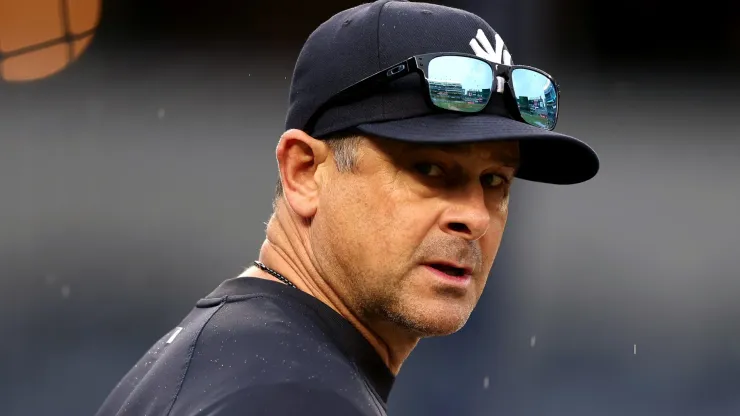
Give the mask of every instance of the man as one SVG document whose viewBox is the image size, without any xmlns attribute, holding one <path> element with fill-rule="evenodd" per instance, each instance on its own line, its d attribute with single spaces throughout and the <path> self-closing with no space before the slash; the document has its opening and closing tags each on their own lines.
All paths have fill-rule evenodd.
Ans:
<svg viewBox="0 0 740 416">
<path fill-rule="evenodd" d="M 307 40 L 295 66 L 285 130 L 276 149 L 280 180 L 259 260 L 239 277 L 228 280 L 199 302 L 182 323 L 161 338 L 111 393 L 98 415 L 277 415 L 300 414 L 383 415 L 394 377 L 420 338 L 454 333 L 464 325 L 481 295 L 497 251 L 507 218 L 510 189 L 513 178 L 568 185 L 590 179 L 598 172 L 598 157 L 588 146 L 573 138 L 552 132 L 558 113 L 558 90 L 552 78 L 535 68 L 511 66 L 511 57 L 499 35 L 478 16 L 458 9 L 407 1 L 381 0 L 343 11 L 322 24 Z"/>
</svg>

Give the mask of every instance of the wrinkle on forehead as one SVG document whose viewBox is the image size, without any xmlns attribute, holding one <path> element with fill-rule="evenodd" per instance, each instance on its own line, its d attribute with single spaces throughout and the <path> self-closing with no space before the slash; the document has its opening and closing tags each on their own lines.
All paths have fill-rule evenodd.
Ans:
<svg viewBox="0 0 740 416">
<path fill-rule="evenodd" d="M 463 155 L 467 156 L 472 154 L 482 160 L 499 163 L 513 167 L 518 167 L 520 163 L 519 150 L 518 142 L 513 141 L 503 141 L 499 142 L 466 143 L 456 144 L 438 144 L 424 143 L 426 144 L 407 143 L 407 151 L 422 150 L 435 150 L 447 153 Z"/>
<path fill-rule="evenodd" d="M 518 169 L 520 165 L 520 154 L 518 141 L 497 141 L 470 143 L 443 144 L 439 143 L 416 143 L 376 137 L 371 137 L 367 144 L 379 151 L 378 156 L 392 163 L 404 159 L 405 155 L 421 152 L 438 152 L 452 155 L 465 156 L 471 154 L 477 155 L 482 161 L 513 168 Z"/>
</svg>

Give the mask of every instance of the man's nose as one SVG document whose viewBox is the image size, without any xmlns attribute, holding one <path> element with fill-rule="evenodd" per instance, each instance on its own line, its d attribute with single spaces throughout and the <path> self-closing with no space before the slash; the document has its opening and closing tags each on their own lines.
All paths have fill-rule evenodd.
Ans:
<svg viewBox="0 0 740 416">
<path fill-rule="evenodd" d="M 457 192 L 452 198 L 451 203 L 442 218 L 440 226 L 444 232 L 472 241 L 480 239 L 487 231 L 489 227 L 491 218 L 489 210 L 486 205 L 484 191 L 481 185 L 467 187 L 464 191 Z"/>
</svg>

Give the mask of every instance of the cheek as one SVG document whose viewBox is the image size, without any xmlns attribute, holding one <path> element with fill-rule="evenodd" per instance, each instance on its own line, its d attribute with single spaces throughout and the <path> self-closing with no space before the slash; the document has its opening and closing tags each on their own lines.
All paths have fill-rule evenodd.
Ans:
<svg viewBox="0 0 740 416">
<path fill-rule="evenodd" d="M 395 274 L 389 267 L 398 268 L 399 274 L 406 268 L 416 249 L 428 233 L 429 225 L 434 223 L 430 207 L 425 208 L 422 201 L 413 198 L 413 194 L 379 174 L 373 180 L 348 182 L 341 191 L 344 206 L 334 208 L 337 216 L 343 219 L 342 232 L 352 234 L 352 241 L 343 241 L 342 244 L 350 244 L 345 249 L 351 248 L 355 255 L 359 257 L 357 261 L 369 269 L 380 268 L 387 274 Z M 340 196 L 335 193 L 332 197 Z"/>
<path fill-rule="evenodd" d="M 481 238 L 480 242 L 484 257 L 484 262 L 488 267 L 492 266 L 493 262 L 500 247 L 508 217 L 508 203 L 501 204 L 501 209 L 491 212 L 491 221 L 488 230 L 485 235 Z"/>
<path fill-rule="evenodd" d="M 418 247 L 429 233 L 430 227 L 435 226 L 436 220 L 434 213 L 439 210 L 434 201 L 423 197 L 405 186 L 392 183 L 380 186 L 373 199 L 377 202 L 374 210 L 375 222 L 379 229 L 383 229 L 389 242 L 395 245 L 400 254 L 409 255 Z"/>
<path fill-rule="evenodd" d="M 323 217 L 319 220 L 323 224 L 324 238 L 330 243 L 335 242 L 340 246 L 356 240 L 365 233 L 367 216 L 371 211 L 363 199 L 364 190 L 360 187 L 351 187 L 344 184 L 338 184 L 327 191 L 320 206 L 317 215 Z"/>
<path fill-rule="evenodd" d="M 317 214 L 315 226 L 320 229 L 321 239 L 332 251 L 344 268 L 353 271 L 364 270 L 378 262 L 378 253 L 387 252 L 387 246 L 392 235 L 393 223 L 393 218 L 388 215 L 389 210 L 387 199 L 379 195 L 377 188 L 366 182 L 347 178 L 328 189 Z"/>
</svg>

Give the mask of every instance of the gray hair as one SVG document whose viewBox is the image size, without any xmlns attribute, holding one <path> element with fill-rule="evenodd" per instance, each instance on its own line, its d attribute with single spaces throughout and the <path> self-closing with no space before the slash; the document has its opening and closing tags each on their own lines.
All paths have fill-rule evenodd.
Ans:
<svg viewBox="0 0 740 416">
<path fill-rule="evenodd" d="M 332 153 L 337 168 L 339 172 L 346 173 L 352 172 L 356 166 L 359 146 L 364 137 L 354 132 L 341 132 L 322 139 L 327 145 Z M 273 209 L 275 209 L 279 200 L 283 195 L 283 189 L 281 177 L 278 175 L 273 201 Z"/>
</svg>

